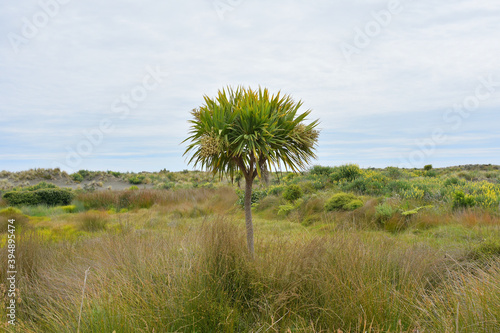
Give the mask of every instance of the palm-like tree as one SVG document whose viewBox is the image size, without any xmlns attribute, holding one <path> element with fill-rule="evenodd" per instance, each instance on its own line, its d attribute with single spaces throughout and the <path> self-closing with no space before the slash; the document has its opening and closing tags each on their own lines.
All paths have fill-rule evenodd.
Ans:
<svg viewBox="0 0 500 333">
<path fill-rule="evenodd" d="M 241 87 L 235 89 L 228 87 L 219 91 L 215 99 L 204 96 L 205 105 L 193 110 L 189 137 L 182 142 L 190 141 L 184 155 L 192 154 L 189 162 L 202 167 L 216 175 L 233 177 L 239 170 L 246 181 L 244 202 L 248 249 L 252 257 L 254 253 L 253 230 L 251 206 L 252 185 L 255 177 L 261 177 L 265 170 L 289 169 L 295 172 L 305 167 L 311 158 L 316 158 L 314 152 L 319 133 L 315 128 L 318 124 L 318 119 L 308 124 L 303 123 L 311 111 L 299 112 L 302 102 L 294 102 L 290 96 L 277 94 L 270 95 L 268 89 L 259 88 L 258 91 Z"/>
</svg>

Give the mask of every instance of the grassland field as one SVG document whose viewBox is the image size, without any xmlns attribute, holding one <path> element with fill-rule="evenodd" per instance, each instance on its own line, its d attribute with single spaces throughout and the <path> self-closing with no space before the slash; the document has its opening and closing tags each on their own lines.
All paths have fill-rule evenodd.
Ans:
<svg viewBox="0 0 500 333">
<path fill-rule="evenodd" d="M 256 257 L 252 259 L 247 255 L 242 191 L 244 179 L 219 179 L 201 171 L 127 173 L 83 170 L 70 174 L 58 169 L 35 169 L 19 172 L 0 171 L 0 264 L 1 330 L 8 332 L 314 332 L 471 332 L 500 332 L 500 165 L 474 165 L 445 168 L 403 169 L 392 167 L 381 169 L 361 169 L 354 164 L 336 167 L 315 166 L 301 173 L 273 172 L 255 184 L 252 195 Z M 8 325 L 7 318 L 11 299 L 7 279 L 9 232 L 9 219 L 15 219 L 16 303 L 16 326 Z M 64 204 L 53 204 L 54 193 L 64 193 Z M 35 199 L 48 200 L 46 204 L 21 204 Z"/>
</svg>

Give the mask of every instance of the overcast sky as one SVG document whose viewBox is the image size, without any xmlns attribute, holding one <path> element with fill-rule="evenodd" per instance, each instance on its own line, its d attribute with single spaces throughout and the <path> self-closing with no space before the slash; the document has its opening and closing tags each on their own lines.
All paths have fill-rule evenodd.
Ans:
<svg viewBox="0 0 500 333">
<path fill-rule="evenodd" d="M 228 85 L 260 86 L 291 95 L 304 103 L 304 110 L 312 109 L 311 119 L 319 118 L 321 131 L 315 164 L 332 165 L 356 163 L 363 167 L 383 167 L 390 166 L 421 167 L 426 164 L 441 166 L 484 163 L 500 164 L 500 2 L 496 0 L 469 1 L 353 0 L 284 1 L 242 0 L 194 0 L 178 1 L 128 0 L 124 1 L 24 0 L 3 2 L 0 12 L 0 170 L 18 170 L 59 167 L 70 172 L 79 170 L 156 171 L 165 168 L 172 171 L 191 169 L 183 155 L 191 109 L 202 105 L 203 95 L 214 96 L 219 89 Z"/>
</svg>

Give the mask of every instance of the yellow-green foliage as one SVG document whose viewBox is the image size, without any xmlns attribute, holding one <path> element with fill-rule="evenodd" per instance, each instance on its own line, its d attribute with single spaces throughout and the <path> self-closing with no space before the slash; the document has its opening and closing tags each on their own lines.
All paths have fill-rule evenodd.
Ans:
<svg viewBox="0 0 500 333">
<path fill-rule="evenodd" d="M 16 208 L 12 207 L 8 207 L 0 210 L 0 233 L 6 233 L 8 230 L 9 219 L 15 219 L 14 225 L 17 227 L 16 228 L 29 226 L 28 221 L 28 217 L 22 213 L 22 211 Z"/>
<path fill-rule="evenodd" d="M 75 213 L 77 209 L 78 208 L 74 205 L 69 205 L 65 206 L 62 206 L 61 209 L 66 213 Z"/>
<path fill-rule="evenodd" d="M 348 193 L 344 193 L 340 192 L 335 194 L 329 199 L 325 202 L 325 211 L 344 210 L 354 210 L 362 206 L 363 202 L 356 196 L 352 194 Z"/>
</svg>

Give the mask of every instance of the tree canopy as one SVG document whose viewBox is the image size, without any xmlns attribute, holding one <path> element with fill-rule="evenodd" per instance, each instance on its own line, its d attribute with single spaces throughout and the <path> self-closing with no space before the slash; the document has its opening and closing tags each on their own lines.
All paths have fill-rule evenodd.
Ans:
<svg viewBox="0 0 500 333">
<path fill-rule="evenodd" d="M 190 135 L 185 141 L 191 141 L 186 150 L 185 154 L 193 154 L 189 161 L 216 174 L 225 175 L 232 177 L 237 170 L 241 170 L 246 179 L 249 175 L 253 178 L 261 174 L 262 169 L 266 164 L 270 170 L 283 168 L 295 171 L 304 168 L 315 155 L 314 152 L 319 133 L 315 128 L 318 124 L 318 119 L 306 125 L 302 123 L 311 111 L 299 112 L 302 102 L 296 102 L 288 95 L 282 96 L 279 92 L 272 96 L 267 89 L 252 90 L 241 87 L 234 89 L 228 87 L 218 92 L 217 98 L 204 97 L 205 104 L 192 111 L 192 115 Z"/>
</svg>

